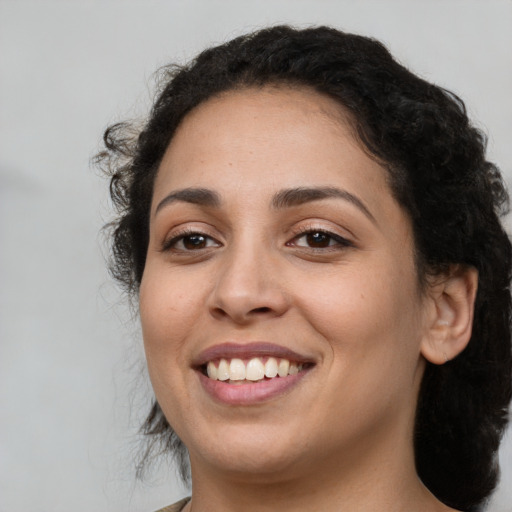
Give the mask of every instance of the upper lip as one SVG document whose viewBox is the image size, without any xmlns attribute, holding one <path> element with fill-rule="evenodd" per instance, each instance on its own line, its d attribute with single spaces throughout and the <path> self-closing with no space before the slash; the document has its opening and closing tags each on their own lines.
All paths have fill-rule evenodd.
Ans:
<svg viewBox="0 0 512 512">
<path fill-rule="evenodd" d="M 205 365 L 210 361 L 223 358 L 228 359 L 238 358 L 243 359 L 266 356 L 287 359 L 294 362 L 301 363 L 313 362 L 312 359 L 298 353 L 288 348 L 269 342 L 257 342 L 243 343 L 228 342 L 216 345 L 208 348 L 201 352 L 193 361 L 193 366 L 199 367 Z"/>
</svg>

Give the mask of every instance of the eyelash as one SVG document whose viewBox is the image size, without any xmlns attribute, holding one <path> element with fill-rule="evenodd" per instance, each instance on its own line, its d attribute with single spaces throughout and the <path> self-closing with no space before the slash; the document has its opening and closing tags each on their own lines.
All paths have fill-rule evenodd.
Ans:
<svg viewBox="0 0 512 512">
<path fill-rule="evenodd" d="M 342 250 L 354 246 L 354 244 L 345 238 L 328 230 L 321 228 L 316 228 L 312 226 L 300 228 L 298 231 L 290 241 L 285 244 L 289 247 L 292 242 L 308 236 L 309 235 L 323 235 L 329 239 L 329 244 L 325 247 L 317 247 L 294 245 L 298 247 L 319 252 Z M 332 241 L 336 242 L 331 245 Z"/>
<path fill-rule="evenodd" d="M 313 227 L 303 227 L 296 232 L 292 239 L 285 244 L 287 247 L 294 246 L 303 249 L 318 252 L 334 251 L 343 249 L 354 246 L 352 242 L 341 236 L 330 231 Z M 212 237 L 197 230 L 191 229 L 185 229 L 168 240 L 165 241 L 162 247 L 162 251 L 192 252 L 196 249 L 177 248 L 176 246 L 179 242 L 183 242 L 186 238 L 201 237 L 205 240 L 207 245 L 211 240 L 218 246 L 220 243 Z M 314 247 L 303 245 L 298 245 L 294 242 L 309 235 L 322 235 L 328 239 L 328 245 L 324 247 Z M 202 247 L 195 250 L 199 251 L 212 247 L 212 244 Z M 333 240 L 336 243 L 332 244 Z"/>
<path fill-rule="evenodd" d="M 214 241 L 216 244 L 220 244 L 214 238 L 200 231 L 189 228 L 190 229 L 185 229 L 176 234 L 171 238 L 163 243 L 162 250 L 163 252 L 170 251 L 193 252 L 195 249 L 191 249 L 183 248 L 177 249 L 176 246 L 179 242 L 183 242 L 187 238 L 191 238 L 194 236 L 205 238 L 203 239 L 208 240 Z M 199 250 L 206 249 L 210 247 L 201 247 Z"/>
</svg>

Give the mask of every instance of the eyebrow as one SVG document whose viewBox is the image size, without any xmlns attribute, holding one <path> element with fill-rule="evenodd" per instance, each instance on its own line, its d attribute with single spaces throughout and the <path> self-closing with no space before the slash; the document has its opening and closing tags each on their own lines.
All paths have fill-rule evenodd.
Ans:
<svg viewBox="0 0 512 512">
<path fill-rule="evenodd" d="M 335 187 L 299 187 L 295 188 L 285 189 L 276 193 L 272 199 L 271 206 L 275 209 L 283 209 L 301 205 L 310 202 L 332 198 L 341 199 L 349 202 L 355 206 L 367 217 L 374 223 L 377 223 L 374 217 L 361 199 L 346 190 Z M 155 214 L 168 205 L 179 201 L 212 208 L 219 208 L 222 202 L 218 193 L 206 188 L 186 188 L 171 193 L 161 200 L 155 210 Z"/>
<path fill-rule="evenodd" d="M 334 187 L 300 187 L 296 188 L 286 189 L 277 193 L 272 200 L 272 208 L 279 209 L 297 206 L 310 202 L 319 200 L 332 198 L 341 199 L 349 202 L 355 206 L 367 217 L 375 224 L 376 220 L 362 200 L 353 194 L 345 190 Z"/>
<path fill-rule="evenodd" d="M 173 192 L 165 197 L 156 207 L 155 214 L 159 212 L 164 207 L 170 204 L 178 201 L 185 202 L 202 206 L 214 208 L 219 208 L 221 204 L 220 196 L 215 192 L 209 189 L 203 188 L 187 188 Z"/>
</svg>

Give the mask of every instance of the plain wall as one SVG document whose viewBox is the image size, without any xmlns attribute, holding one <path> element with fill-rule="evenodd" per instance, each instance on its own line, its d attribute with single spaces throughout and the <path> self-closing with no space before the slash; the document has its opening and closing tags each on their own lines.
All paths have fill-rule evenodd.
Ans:
<svg viewBox="0 0 512 512">
<path fill-rule="evenodd" d="M 353 1 L 292 0 L 98 1 L 0 1 L 0 512 L 67 511 L 150 512 L 183 496 L 188 492 L 177 484 L 173 470 L 158 469 L 146 485 L 134 483 L 134 461 L 137 451 L 137 426 L 146 411 L 150 391 L 144 370 L 139 327 L 106 273 L 99 229 L 111 217 L 105 183 L 90 166 L 90 159 L 98 147 L 102 132 L 109 123 L 144 113 L 150 101 L 151 76 L 157 67 L 171 61 L 183 61 L 204 47 L 267 24 L 286 22 L 302 25 L 325 24 L 379 38 L 387 44 L 394 55 L 420 75 L 456 92 L 466 101 L 472 118 L 490 135 L 490 158 L 500 165 L 510 184 L 512 180 L 512 99 L 512 2 L 507 0 Z M 503 478 L 489 511 L 512 511 L 512 436 L 510 431 L 500 453 Z"/>
</svg>

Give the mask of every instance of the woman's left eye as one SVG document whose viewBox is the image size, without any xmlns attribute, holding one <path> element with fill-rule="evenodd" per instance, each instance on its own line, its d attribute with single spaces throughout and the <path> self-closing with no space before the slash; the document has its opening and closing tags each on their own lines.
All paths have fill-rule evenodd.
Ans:
<svg viewBox="0 0 512 512">
<path fill-rule="evenodd" d="M 342 237 L 333 233 L 317 230 L 310 230 L 295 237 L 286 245 L 292 245 L 300 247 L 305 247 L 315 249 L 322 249 L 334 247 L 347 247 L 352 245 L 349 241 Z"/>
</svg>

